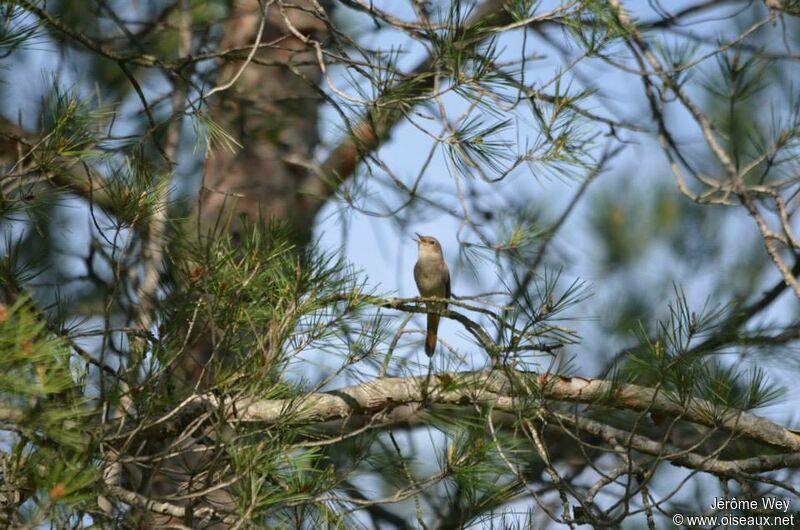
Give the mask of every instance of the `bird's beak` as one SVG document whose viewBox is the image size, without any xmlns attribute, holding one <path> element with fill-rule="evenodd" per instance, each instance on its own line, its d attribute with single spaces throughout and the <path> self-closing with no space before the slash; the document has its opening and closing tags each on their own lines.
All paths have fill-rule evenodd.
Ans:
<svg viewBox="0 0 800 530">
<path fill-rule="evenodd" d="M 418 233 L 415 232 L 416 237 L 415 241 L 418 242 L 422 239 L 423 236 L 422 236 Z"/>
</svg>

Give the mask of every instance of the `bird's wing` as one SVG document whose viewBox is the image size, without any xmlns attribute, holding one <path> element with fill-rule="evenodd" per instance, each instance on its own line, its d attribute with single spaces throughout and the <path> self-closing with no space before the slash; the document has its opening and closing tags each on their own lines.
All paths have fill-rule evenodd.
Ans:
<svg viewBox="0 0 800 530">
<path fill-rule="evenodd" d="M 445 298 L 451 298 L 451 286 L 449 269 L 445 268 Z"/>
</svg>

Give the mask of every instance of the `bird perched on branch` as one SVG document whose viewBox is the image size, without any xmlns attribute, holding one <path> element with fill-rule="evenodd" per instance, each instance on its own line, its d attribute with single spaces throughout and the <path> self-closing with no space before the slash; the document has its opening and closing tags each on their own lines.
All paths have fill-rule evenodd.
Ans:
<svg viewBox="0 0 800 530">
<path fill-rule="evenodd" d="M 451 298 L 449 269 L 444 259 L 440 243 L 434 237 L 417 234 L 418 258 L 414 268 L 414 277 L 421 297 Z M 428 313 L 427 318 L 427 330 L 425 344 L 425 352 L 429 357 L 433 355 L 437 342 L 437 337 L 440 315 Z M 446 303 L 427 302 L 427 310 L 441 311 L 448 307 Z"/>
</svg>

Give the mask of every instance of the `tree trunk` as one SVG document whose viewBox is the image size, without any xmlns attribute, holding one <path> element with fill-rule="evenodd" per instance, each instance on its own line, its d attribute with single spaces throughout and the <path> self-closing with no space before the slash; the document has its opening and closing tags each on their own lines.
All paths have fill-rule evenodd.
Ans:
<svg viewBox="0 0 800 530">
<path fill-rule="evenodd" d="M 277 47 L 265 47 L 255 54 L 254 63 L 248 66 L 231 88 L 212 100 L 210 113 L 213 120 L 234 136 L 243 148 L 234 151 L 219 149 L 206 160 L 200 198 L 201 222 L 204 227 L 214 226 L 220 216 L 231 219 L 230 229 L 235 232 L 238 228 L 239 215 L 254 221 L 260 215 L 286 220 L 294 229 L 297 243 L 303 245 L 309 241 L 317 208 L 298 198 L 298 191 L 308 176 L 306 168 L 292 161 L 310 161 L 318 139 L 317 122 L 320 97 L 310 83 L 319 83 L 320 73 L 313 50 L 291 33 L 277 7 L 273 5 L 268 8 L 268 22 L 261 42 L 270 42 L 281 39 Z M 255 41 L 260 18 L 260 10 L 257 0 L 244 0 L 237 3 L 225 29 L 220 49 L 246 49 L 240 56 L 245 56 Z M 287 10 L 286 15 L 295 29 L 318 40 L 326 28 L 318 18 L 298 10 Z M 243 65 L 240 61 L 228 61 L 222 68 L 217 83 L 228 83 Z M 314 9 L 311 2 L 299 2 L 299 6 L 310 11 Z M 290 64 L 305 77 L 305 81 L 290 70 Z"/>
</svg>

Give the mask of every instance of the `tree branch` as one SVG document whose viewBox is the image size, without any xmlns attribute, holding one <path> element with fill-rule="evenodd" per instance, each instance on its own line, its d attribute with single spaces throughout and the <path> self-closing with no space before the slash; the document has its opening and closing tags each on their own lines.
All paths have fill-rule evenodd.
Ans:
<svg viewBox="0 0 800 530">
<path fill-rule="evenodd" d="M 88 175 L 89 168 L 85 165 L 79 170 L 80 165 L 77 160 L 61 157 L 47 161 L 53 166 L 51 170 L 45 171 L 45 175 L 50 183 L 58 188 L 62 188 L 87 200 L 96 206 L 124 221 L 133 223 L 136 219 L 120 217 L 125 213 L 116 208 L 112 195 L 103 185 L 101 177 Z M 41 140 L 37 136 L 29 133 L 0 115 L 0 162 L 12 164 L 18 155 L 27 156 L 30 151 Z"/>
<path fill-rule="evenodd" d="M 800 434 L 756 415 L 697 398 L 680 397 L 671 392 L 630 384 L 619 384 L 606 380 L 528 372 L 476 371 L 433 375 L 429 392 L 424 396 L 425 376 L 389 377 L 326 392 L 314 392 L 298 398 L 280 399 L 266 399 L 246 398 L 233 401 L 211 393 L 196 395 L 184 401 L 179 408 L 135 432 L 126 432 L 109 438 L 126 440 L 130 435 L 152 438 L 176 432 L 199 415 L 211 410 L 221 412 L 229 423 L 250 423 L 262 426 L 291 423 L 312 424 L 366 415 L 380 416 L 390 413 L 394 408 L 412 403 L 443 404 L 461 406 L 479 404 L 507 411 L 518 411 L 533 399 L 600 405 L 625 410 L 644 411 L 684 419 L 703 426 L 724 430 L 754 441 L 791 451 L 800 451 Z"/>
<path fill-rule="evenodd" d="M 110 487 L 106 489 L 110 496 L 132 506 L 143 508 L 151 512 L 172 517 L 185 519 L 190 513 L 193 519 L 206 520 L 215 520 L 223 522 L 227 524 L 235 524 L 239 519 L 232 515 L 223 514 L 208 507 L 188 508 L 170 503 L 155 500 L 141 494 L 118 487 Z"/>
</svg>

